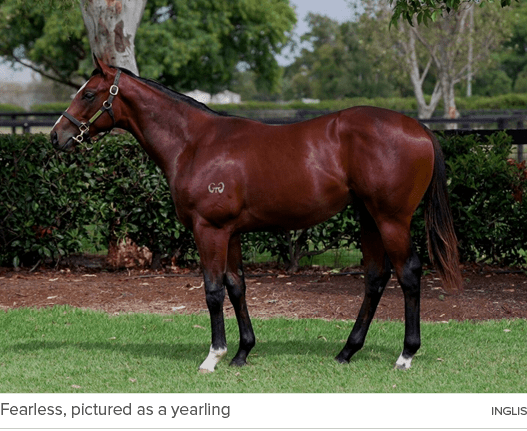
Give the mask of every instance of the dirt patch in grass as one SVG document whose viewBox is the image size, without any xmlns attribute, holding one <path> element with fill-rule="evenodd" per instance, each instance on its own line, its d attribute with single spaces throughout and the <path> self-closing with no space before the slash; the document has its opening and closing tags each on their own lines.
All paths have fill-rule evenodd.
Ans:
<svg viewBox="0 0 527 431">
<path fill-rule="evenodd" d="M 135 270 L 112 271 L 80 265 L 74 265 L 59 269 L 46 269 L 40 268 L 33 272 L 0 268 L 0 308 L 5 309 L 20 307 L 47 307 L 66 304 L 77 307 L 101 310 L 111 313 L 141 312 L 167 314 L 207 312 L 202 278 L 199 271 L 175 269 L 157 272 L 146 270 Z M 273 267 L 253 267 L 246 270 L 247 300 L 251 316 L 261 318 L 280 316 L 296 318 L 355 319 L 361 304 L 364 290 L 364 280 L 359 268 L 350 270 L 348 274 L 335 275 L 322 269 L 308 269 L 292 275 Z M 422 297 L 421 316 L 423 321 L 476 320 L 518 318 L 527 318 L 527 274 L 491 268 L 465 267 L 463 271 L 464 291 L 458 295 L 446 295 L 436 274 L 431 272 L 423 276 L 421 285 Z M 391 278 L 376 313 L 378 319 L 402 320 L 404 316 L 404 305 L 403 294 L 396 280 Z M 235 315 L 227 297 L 224 308 L 227 316 Z"/>
</svg>

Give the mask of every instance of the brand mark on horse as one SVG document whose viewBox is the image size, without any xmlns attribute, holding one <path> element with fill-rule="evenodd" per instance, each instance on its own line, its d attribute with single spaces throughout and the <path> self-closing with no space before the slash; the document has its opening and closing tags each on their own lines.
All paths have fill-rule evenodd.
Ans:
<svg viewBox="0 0 527 431">
<path fill-rule="evenodd" d="M 219 194 L 223 193 L 225 188 L 225 184 L 222 182 L 221 182 L 216 185 L 215 183 L 211 183 L 208 187 L 208 189 L 211 194 L 215 193 L 219 193 Z"/>
</svg>

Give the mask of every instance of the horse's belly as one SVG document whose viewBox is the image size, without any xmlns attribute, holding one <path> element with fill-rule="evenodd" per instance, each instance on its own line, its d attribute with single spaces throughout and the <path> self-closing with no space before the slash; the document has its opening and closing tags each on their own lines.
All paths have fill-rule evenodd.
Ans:
<svg viewBox="0 0 527 431">
<path fill-rule="evenodd" d="M 288 187 L 285 183 L 274 189 L 272 185 L 255 193 L 251 212 L 255 220 L 263 224 L 267 227 L 275 227 L 287 229 L 303 229 L 323 222 L 344 209 L 351 201 L 351 196 L 348 188 L 344 182 L 336 181 L 328 181 L 323 183 L 313 184 L 293 184 Z"/>
</svg>

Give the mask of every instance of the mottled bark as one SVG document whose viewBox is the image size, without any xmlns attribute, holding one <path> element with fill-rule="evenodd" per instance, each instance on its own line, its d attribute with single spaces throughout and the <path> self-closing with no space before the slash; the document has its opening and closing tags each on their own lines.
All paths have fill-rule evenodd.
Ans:
<svg viewBox="0 0 527 431">
<path fill-rule="evenodd" d="M 136 32 L 144 12 L 146 0 L 80 0 L 83 18 L 87 31 L 92 52 L 105 63 L 126 68 L 139 75 L 135 55 L 135 48 L 134 41 Z"/>
</svg>

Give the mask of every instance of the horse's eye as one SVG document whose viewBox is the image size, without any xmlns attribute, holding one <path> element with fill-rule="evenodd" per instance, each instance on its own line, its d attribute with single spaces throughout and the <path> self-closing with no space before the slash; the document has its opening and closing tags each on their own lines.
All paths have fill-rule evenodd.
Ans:
<svg viewBox="0 0 527 431">
<path fill-rule="evenodd" d="M 91 92 L 86 92 L 83 96 L 82 98 L 88 101 L 93 101 L 95 97 L 95 94 Z"/>
</svg>

